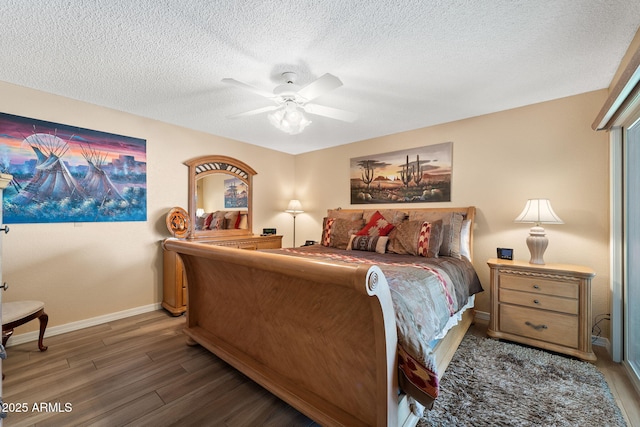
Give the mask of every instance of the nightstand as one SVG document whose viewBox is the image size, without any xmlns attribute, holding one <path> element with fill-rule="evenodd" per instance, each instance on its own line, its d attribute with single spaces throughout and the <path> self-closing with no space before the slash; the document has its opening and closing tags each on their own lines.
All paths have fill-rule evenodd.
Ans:
<svg viewBox="0 0 640 427">
<path fill-rule="evenodd" d="M 596 275 L 592 269 L 576 265 L 556 264 L 535 265 L 524 261 L 513 261 L 498 259 L 489 259 L 488 264 L 491 271 L 491 318 L 487 333 L 490 337 L 504 339 L 525 344 L 595 362 L 596 357 L 592 350 L 591 337 L 591 280 Z"/>
</svg>

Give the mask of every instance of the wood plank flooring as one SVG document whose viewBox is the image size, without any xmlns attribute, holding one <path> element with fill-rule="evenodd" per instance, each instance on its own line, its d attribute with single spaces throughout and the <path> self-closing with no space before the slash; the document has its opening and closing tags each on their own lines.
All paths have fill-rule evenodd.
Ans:
<svg viewBox="0 0 640 427">
<path fill-rule="evenodd" d="M 629 427 L 640 427 L 640 395 L 634 387 L 623 366 L 612 362 L 609 354 L 604 347 L 598 346 L 594 346 L 594 352 L 598 358 L 596 365 L 604 375 L 615 399 L 623 414 Z"/>
<path fill-rule="evenodd" d="M 313 422 L 251 381 L 200 346 L 186 346 L 183 331 L 185 317 L 172 317 L 162 310 L 44 339 L 49 348 L 44 354 L 38 351 L 36 341 L 7 348 L 9 357 L 3 363 L 5 378 L 3 385 L 4 403 L 13 405 L 26 404 L 26 412 L 9 412 L 4 422 L 5 426 L 211 426 L 317 426 Z M 640 427 L 640 399 L 619 365 L 612 363 L 605 350 L 600 348 L 597 366 L 603 371 L 631 427 Z M 484 336 L 487 323 L 477 322 L 470 332 Z"/>
<path fill-rule="evenodd" d="M 171 317 L 162 310 L 44 339 L 49 348 L 44 354 L 38 351 L 36 343 L 27 343 L 8 348 L 8 357 L 3 363 L 5 378 L 3 385 L 4 403 L 27 403 L 27 412 L 9 413 L 4 422 L 4 426 L 74 426 L 78 425 L 105 426 L 256 426 L 314 426 L 313 422 L 251 381 L 200 346 L 186 346 L 183 331 L 185 317 Z M 33 410 L 33 405 L 43 402 L 60 402 L 59 412 L 39 412 Z M 65 404 L 71 404 L 71 411 L 64 412 Z"/>
</svg>

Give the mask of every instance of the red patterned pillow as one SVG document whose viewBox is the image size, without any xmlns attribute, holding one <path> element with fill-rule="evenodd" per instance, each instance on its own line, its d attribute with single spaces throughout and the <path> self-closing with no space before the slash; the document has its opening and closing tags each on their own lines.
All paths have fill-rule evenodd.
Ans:
<svg viewBox="0 0 640 427">
<path fill-rule="evenodd" d="M 423 222 L 421 226 L 420 231 L 418 242 L 418 256 L 429 257 L 429 246 L 431 234 L 431 223 L 427 222 Z"/>
<path fill-rule="evenodd" d="M 376 211 L 371 218 L 365 227 L 356 234 L 358 235 L 381 236 L 387 236 L 390 231 L 394 228 L 394 225 L 389 222 L 379 211 Z"/>
<path fill-rule="evenodd" d="M 204 224 L 204 228 L 206 229 L 209 229 L 214 216 L 213 212 L 206 217 Z"/>
<path fill-rule="evenodd" d="M 331 232 L 333 223 L 335 220 L 335 218 L 325 218 L 324 223 L 321 244 L 324 246 L 328 247 L 330 246 L 331 238 Z"/>
<path fill-rule="evenodd" d="M 407 220 L 397 226 L 389 235 L 389 242 L 387 252 L 399 254 L 407 254 L 415 256 L 423 256 L 431 258 L 439 257 L 438 256 L 442 235 L 442 220 L 432 222 L 416 220 L 417 221 Z"/>
</svg>

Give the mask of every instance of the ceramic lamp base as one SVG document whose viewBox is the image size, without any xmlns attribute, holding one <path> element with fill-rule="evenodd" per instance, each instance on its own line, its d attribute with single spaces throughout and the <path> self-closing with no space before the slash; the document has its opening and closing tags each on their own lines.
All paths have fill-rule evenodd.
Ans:
<svg viewBox="0 0 640 427">
<path fill-rule="evenodd" d="M 529 249 L 531 255 L 530 264 L 544 265 L 543 255 L 548 245 L 548 240 L 545 234 L 544 228 L 539 226 L 535 226 L 530 229 L 530 235 L 527 237 L 526 242 Z"/>
</svg>

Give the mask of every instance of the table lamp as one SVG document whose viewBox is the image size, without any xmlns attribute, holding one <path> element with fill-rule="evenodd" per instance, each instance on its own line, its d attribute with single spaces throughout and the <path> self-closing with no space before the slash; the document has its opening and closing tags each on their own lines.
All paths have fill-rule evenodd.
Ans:
<svg viewBox="0 0 640 427">
<path fill-rule="evenodd" d="M 548 199 L 529 199 L 520 215 L 513 222 L 526 223 L 534 223 L 535 225 L 530 229 L 530 233 L 526 240 L 531 256 L 530 263 L 535 264 L 544 265 L 543 255 L 548 245 L 548 240 L 545 234 L 545 231 L 541 224 L 562 224 L 564 223 L 553 210 Z"/>
</svg>

